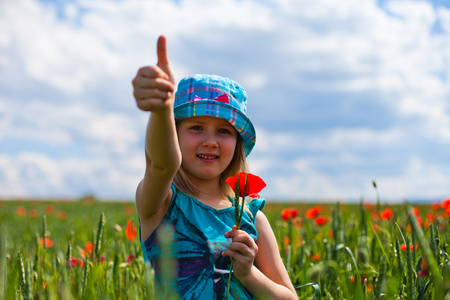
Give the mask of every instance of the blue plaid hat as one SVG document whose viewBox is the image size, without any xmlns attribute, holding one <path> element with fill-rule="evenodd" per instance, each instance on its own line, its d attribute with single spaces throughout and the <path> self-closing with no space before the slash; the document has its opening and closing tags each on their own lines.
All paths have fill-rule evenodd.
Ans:
<svg viewBox="0 0 450 300">
<path fill-rule="evenodd" d="M 247 95 L 244 89 L 236 82 L 228 78 L 215 75 L 196 74 L 183 78 L 179 83 L 175 95 L 174 112 L 176 121 L 197 116 L 211 116 L 225 119 L 234 127 L 241 136 L 243 140 L 245 155 L 247 156 L 255 145 L 256 133 L 252 123 L 246 114 L 247 108 Z"/>
</svg>

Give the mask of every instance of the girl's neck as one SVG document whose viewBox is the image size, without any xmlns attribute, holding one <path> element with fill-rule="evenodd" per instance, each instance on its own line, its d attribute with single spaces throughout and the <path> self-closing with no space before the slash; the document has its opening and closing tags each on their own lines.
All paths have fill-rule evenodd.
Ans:
<svg viewBox="0 0 450 300">
<path fill-rule="evenodd" d="M 231 206 L 231 203 L 221 189 L 218 182 L 195 182 L 196 185 L 199 191 L 199 192 L 194 195 L 196 199 L 203 203 L 203 204 L 207 205 L 216 209 L 221 209 L 226 208 Z"/>
</svg>

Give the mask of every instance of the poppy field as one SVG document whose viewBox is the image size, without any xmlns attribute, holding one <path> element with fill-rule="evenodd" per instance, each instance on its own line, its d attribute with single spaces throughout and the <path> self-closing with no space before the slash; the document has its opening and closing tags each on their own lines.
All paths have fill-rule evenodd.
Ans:
<svg viewBox="0 0 450 300">
<path fill-rule="evenodd" d="M 279 250 L 300 299 L 450 299 L 450 198 L 437 203 L 417 205 L 408 204 L 394 205 L 362 202 L 353 204 L 339 203 L 288 203 L 268 202 L 263 210 L 271 223 L 279 245 Z M 150 267 L 145 265 L 138 239 L 138 220 L 134 203 L 98 201 L 91 196 L 74 201 L 0 201 L 0 299 L 161 299 L 155 296 L 154 275 Z M 169 291 L 164 297 L 171 299 Z"/>
</svg>

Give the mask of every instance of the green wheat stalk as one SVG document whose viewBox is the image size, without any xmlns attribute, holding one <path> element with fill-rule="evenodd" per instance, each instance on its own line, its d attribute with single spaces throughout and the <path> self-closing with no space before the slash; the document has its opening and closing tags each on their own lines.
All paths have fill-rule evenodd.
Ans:
<svg viewBox="0 0 450 300">
<path fill-rule="evenodd" d="M 70 235 L 66 252 L 66 258 L 65 256 L 66 262 L 66 264 L 69 264 L 71 259 L 73 255 L 72 254 L 72 242 L 74 234 L 74 233 L 75 232 L 71 231 Z"/>
<path fill-rule="evenodd" d="M 39 269 L 40 263 L 39 265 L 39 260 L 41 253 L 41 249 L 39 241 L 40 237 L 39 238 L 39 233 L 36 233 L 35 237 L 35 241 L 36 251 L 34 261 L 34 266 L 33 270 L 38 273 L 39 273 Z"/>
<path fill-rule="evenodd" d="M 407 279 L 408 277 L 407 284 L 407 299 L 409 300 L 413 300 L 415 295 L 415 272 L 413 268 L 412 256 L 411 255 L 410 242 L 408 236 L 406 239 L 406 253 L 407 273 Z"/>
<path fill-rule="evenodd" d="M 401 274 L 402 278 L 404 275 L 404 266 L 403 262 L 401 258 L 400 245 L 398 238 L 396 236 L 395 241 L 395 249 L 397 256 L 397 261 L 398 273 Z"/>
<path fill-rule="evenodd" d="M 441 260 L 440 243 L 440 239 L 439 230 L 436 229 L 437 226 L 436 225 L 434 226 L 435 230 L 435 255 L 437 264 L 440 265 Z"/>
<path fill-rule="evenodd" d="M 5 299 L 6 289 L 7 278 L 6 274 L 8 274 L 8 265 L 6 261 L 6 256 L 8 249 L 7 245 L 6 230 L 2 227 L 0 231 L 2 234 L 0 236 L 0 299 Z"/>
<path fill-rule="evenodd" d="M 105 219 L 104 213 L 102 212 L 99 219 L 97 232 L 95 246 L 94 255 L 94 259 L 99 259 L 99 251 L 101 246 L 103 235 L 104 228 L 106 220 Z"/>
<path fill-rule="evenodd" d="M 24 265 L 23 256 L 20 250 L 17 254 L 18 265 L 19 277 L 19 288 L 22 296 L 24 300 L 32 299 L 31 298 L 31 293 L 29 276 L 27 276 Z"/>
<path fill-rule="evenodd" d="M 424 235 L 422 230 L 419 225 L 417 220 L 413 213 L 412 208 L 406 205 L 409 219 L 411 226 L 413 230 L 413 234 L 416 236 L 420 247 L 427 261 L 431 275 L 434 283 L 436 294 L 436 299 L 444 299 L 443 290 L 444 290 L 442 277 L 439 272 L 439 268 L 431 250 Z"/>
<path fill-rule="evenodd" d="M 42 231 L 43 245 L 42 254 L 43 258 L 42 258 L 44 270 L 44 271 L 48 270 L 44 267 L 46 266 L 45 260 L 46 248 L 46 238 L 48 234 L 47 233 L 47 219 L 45 213 L 42 220 Z"/>
<path fill-rule="evenodd" d="M 378 213 L 381 213 L 381 208 L 380 197 L 376 182 L 374 179 L 372 182 L 372 184 L 376 192 L 377 200 L 377 207 Z"/>
</svg>

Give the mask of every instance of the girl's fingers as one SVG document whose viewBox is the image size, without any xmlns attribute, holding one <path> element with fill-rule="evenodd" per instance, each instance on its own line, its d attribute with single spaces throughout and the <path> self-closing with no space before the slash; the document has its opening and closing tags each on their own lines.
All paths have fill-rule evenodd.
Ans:
<svg viewBox="0 0 450 300">
<path fill-rule="evenodd" d="M 143 76 L 141 77 L 154 78 L 162 78 L 166 80 L 169 80 L 169 78 L 168 74 L 167 74 L 157 66 L 144 66 L 139 69 L 137 74 L 136 77 Z"/>
<path fill-rule="evenodd" d="M 156 111 L 165 106 L 166 105 L 165 101 L 161 99 L 150 98 L 148 99 L 141 100 L 137 102 L 137 106 L 142 110 L 147 111 Z"/>
<path fill-rule="evenodd" d="M 153 99 L 166 100 L 171 95 L 171 91 L 167 91 L 156 89 L 151 89 L 135 88 L 134 91 L 134 95 L 135 99 L 139 102 L 140 101 L 155 98 Z"/>
<path fill-rule="evenodd" d="M 247 245 L 249 247 L 253 247 L 251 248 L 257 247 L 256 244 L 253 239 L 247 232 L 240 230 L 235 230 L 235 227 L 233 227 L 233 230 L 224 234 L 226 238 L 231 238 L 233 242 L 243 243 Z"/>
<path fill-rule="evenodd" d="M 256 254 L 257 252 L 257 248 L 256 243 L 253 248 L 252 246 L 254 245 L 249 245 L 245 243 L 241 242 L 232 242 L 229 247 L 230 250 L 236 251 L 246 256 L 251 256 Z"/>
<path fill-rule="evenodd" d="M 174 90 L 174 86 L 170 81 L 160 78 L 151 78 L 140 76 L 138 76 L 133 79 L 132 83 L 134 88 L 142 88 L 153 89 L 157 89 L 165 91 L 172 91 Z"/>
</svg>

